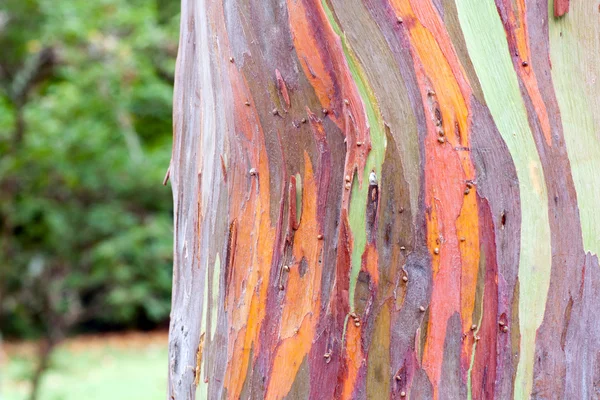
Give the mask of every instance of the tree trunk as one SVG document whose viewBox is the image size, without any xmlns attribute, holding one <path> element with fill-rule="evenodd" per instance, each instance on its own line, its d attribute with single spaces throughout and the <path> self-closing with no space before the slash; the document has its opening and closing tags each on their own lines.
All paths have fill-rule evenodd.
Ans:
<svg viewBox="0 0 600 400">
<path fill-rule="evenodd" d="M 600 113 L 600 29 L 597 4 L 591 1 L 545 0 L 183 0 L 174 104 L 174 144 L 171 173 L 175 206 L 175 258 L 169 365 L 169 399 L 382 399 L 386 398 L 437 399 L 590 399 L 600 394 L 600 326 L 595 314 L 600 307 L 600 273 L 597 256 L 600 246 Z"/>
<path fill-rule="evenodd" d="M 35 368 L 31 381 L 31 390 L 29 396 L 29 400 L 36 400 L 40 397 L 40 393 L 42 378 L 49 366 L 52 353 L 57 343 L 50 338 L 45 339 L 47 340 L 40 340 L 38 352 L 37 366 Z"/>
</svg>

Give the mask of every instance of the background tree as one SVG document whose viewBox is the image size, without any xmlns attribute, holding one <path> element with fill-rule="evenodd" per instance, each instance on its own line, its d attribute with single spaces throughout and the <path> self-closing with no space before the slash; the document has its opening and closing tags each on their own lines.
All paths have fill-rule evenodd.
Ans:
<svg viewBox="0 0 600 400">
<path fill-rule="evenodd" d="M 598 253 L 600 246 L 598 166 L 600 161 L 598 4 L 590 1 L 504 0 L 320 0 L 225 1 L 183 0 L 174 105 L 175 133 L 171 171 L 175 204 L 175 260 L 172 320 L 170 331 L 169 398 L 314 398 L 477 398 L 596 398 L 599 391 L 600 324 L 594 314 L 600 305 Z"/>
<path fill-rule="evenodd" d="M 35 389 L 50 359 L 50 350 L 69 333 L 131 328 L 151 328 L 165 323 L 169 314 L 172 252 L 170 194 L 160 185 L 167 167 L 172 126 L 170 113 L 179 6 L 177 1 L 128 1 L 118 0 L 57 2 L 42 0 L 5 0 L 0 8 L 0 205 L 0 330 L 8 337 L 42 337 L 39 368 L 32 375 Z"/>
</svg>

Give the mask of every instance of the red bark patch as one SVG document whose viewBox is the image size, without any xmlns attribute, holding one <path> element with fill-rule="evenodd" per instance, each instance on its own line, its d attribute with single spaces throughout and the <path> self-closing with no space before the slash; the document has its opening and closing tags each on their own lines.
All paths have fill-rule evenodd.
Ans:
<svg viewBox="0 0 600 400">
<path fill-rule="evenodd" d="M 554 16 L 558 18 L 559 17 L 561 17 L 567 13 L 569 9 L 569 0 L 555 0 L 554 3 Z"/>
</svg>

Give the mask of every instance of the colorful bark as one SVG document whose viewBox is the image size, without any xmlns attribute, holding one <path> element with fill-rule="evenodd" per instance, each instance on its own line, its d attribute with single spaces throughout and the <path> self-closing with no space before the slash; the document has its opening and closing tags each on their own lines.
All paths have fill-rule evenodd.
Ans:
<svg viewBox="0 0 600 400">
<path fill-rule="evenodd" d="M 548 3 L 541 0 L 347 0 L 225 1 L 184 0 L 174 108 L 174 143 L 171 175 L 175 205 L 175 256 L 173 306 L 170 334 L 169 397 L 175 399 L 201 398 L 336 399 L 371 398 L 591 398 L 598 394 L 600 327 L 591 314 L 599 305 L 597 180 L 593 172 L 600 156 L 597 77 L 598 27 L 584 1 Z"/>
</svg>

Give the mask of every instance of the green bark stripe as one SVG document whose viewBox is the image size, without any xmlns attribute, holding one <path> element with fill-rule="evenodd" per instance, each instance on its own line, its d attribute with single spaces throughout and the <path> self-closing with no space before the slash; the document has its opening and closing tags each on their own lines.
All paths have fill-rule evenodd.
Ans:
<svg viewBox="0 0 600 400">
<path fill-rule="evenodd" d="M 530 398 L 532 386 L 536 332 L 543 319 L 550 278 L 551 264 L 551 252 L 547 194 L 541 164 L 529 126 L 526 112 L 521 96 L 516 75 L 512 64 L 504 30 L 493 0 L 457 0 L 457 7 L 468 50 L 483 90 L 485 98 L 497 126 L 512 155 L 519 180 L 522 219 L 520 255 L 518 276 L 521 287 L 519 302 L 519 320 L 521 336 L 520 356 L 515 383 L 515 398 Z"/>
<path fill-rule="evenodd" d="M 205 333 L 204 351 L 207 349 L 207 340 L 213 341 L 216 329 L 216 317 L 218 313 L 219 283 L 221 261 L 217 252 L 212 275 L 212 282 L 210 281 L 209 266 L 208 259 L 206 265 L 203 304 L 203 308 L 200 333 Z M 208 399 L 208 384 L 204 379 L 205 374 L 204 369 L 207 365 L 206 358 L 207 354 L 204 352 L 203 357 L 201 375 L 196 391 L 196 400 L 204 400 Z M 207 332 L 208 328 L 208 308 L 211 307 L 211 321 L 210 332 Z M 209 285 L 212 291 L 209 299 Z"/>
<path fill-rule="evenodd" d="M 208 294 L 209 292 L 208 287 L 210 283 L 208 271 L 209 267 L 209 262 L 207 258 L 205 269 L 205 275 L 203 293 L 204 291 L 203 297 L 202 314 L 200 334 L 206 333 L 208 316 L 209 298 Z M 200 400 L 204 400 L 208 399 L 208 383 L 205 383 L 203 378 L 201 377 L 198 382 L 198 386 L 196 388 L 196 399 Z M 194 366 L 190 366 L 190 368 L 195 368 L 195 364 Z M 216 262 L 219 262 L 218 255 Z"/>
<path fill-rule="evenodd" d="M 597 36 L 598 16 L 597 4 L 592 2 L 574 1 L 568 13 L 562 18 L 553 18 L 552 0 L 550 0 L 549 15 L 549 34 L 552 77 L 561 115 L 565 141 L 571 166 L 571 170 L 576 189 L 582 229 L 584 248 L 598 255 L 600 248 L 600 187 L 597 183 L 597 175 L 600 170 L 600 116 L 598 112 L 600 108 L 600 65 L 597 58 L 600 53 L 600 41 Z"/>
<path fill-rule="evenodd" d="M 483 320 L 483 314 L 485 298 L 485 289 L 487 270 L 487 265 L 488 261 L 486 259 L 487 253 L 484 246 L 480 246 L 480 257 L 478 269 L 478 288 L 475 299 L 476 303 L 475 310 L 473 314 L 473 322 L 477 327 L 473 334 L 478 336 L 481 329 Z M 473 344 L 470 362 L 467 377 L 467 399 L 472 400 L 472 374 L 475 361 L 476 351 L 478 342 L 474 340 Z M 476 310 L 479 309 L 478 313 Z"/>
<path fill-rule="evenodd" d="M 382 116 L 376 102 L 376 98 L 356 57 L 348 45 L 344 34 L 341 30 L 325 0 L 322 0 L 322 5 L 333 29 L 341 39 L 344 53 L 352 76 L 364 104 L 370 128 L 370 135 L 372 148 L 368 155 L 365 169 L 362 173 L 363 182 L 362 187 L 354 179 L 349 208 L 349 224 L 353 238 L 352 265 L 350 276 L 349 299 L 350 308 L 354 310 L 354 295 L 361 265 L 361 258 L 366 245 L 366 208 L 368 196 L 368 184 L 369 174 L 373 169 L 379 177 L 385 155 L 386 141 Z"/>
<path fill-rule="evenodd" d="M 209 306 L 211 307 L 211 318 L 210 337 L 211 343 L 214 339 L 216 330 L 217 322 L 218 309 L 219 293 L 219 278 L 221 275 L 220 271 L 221 269 L 221 263 L 219 254 L 217 252 L 216 256 L 213 273 L 212 274 L 212 290 L 210 302 Z M 206 286 L 208 287 L 209 282 L 208 278 L 209 275 L 207 271 L 207 282 Z"/>
</svg>

